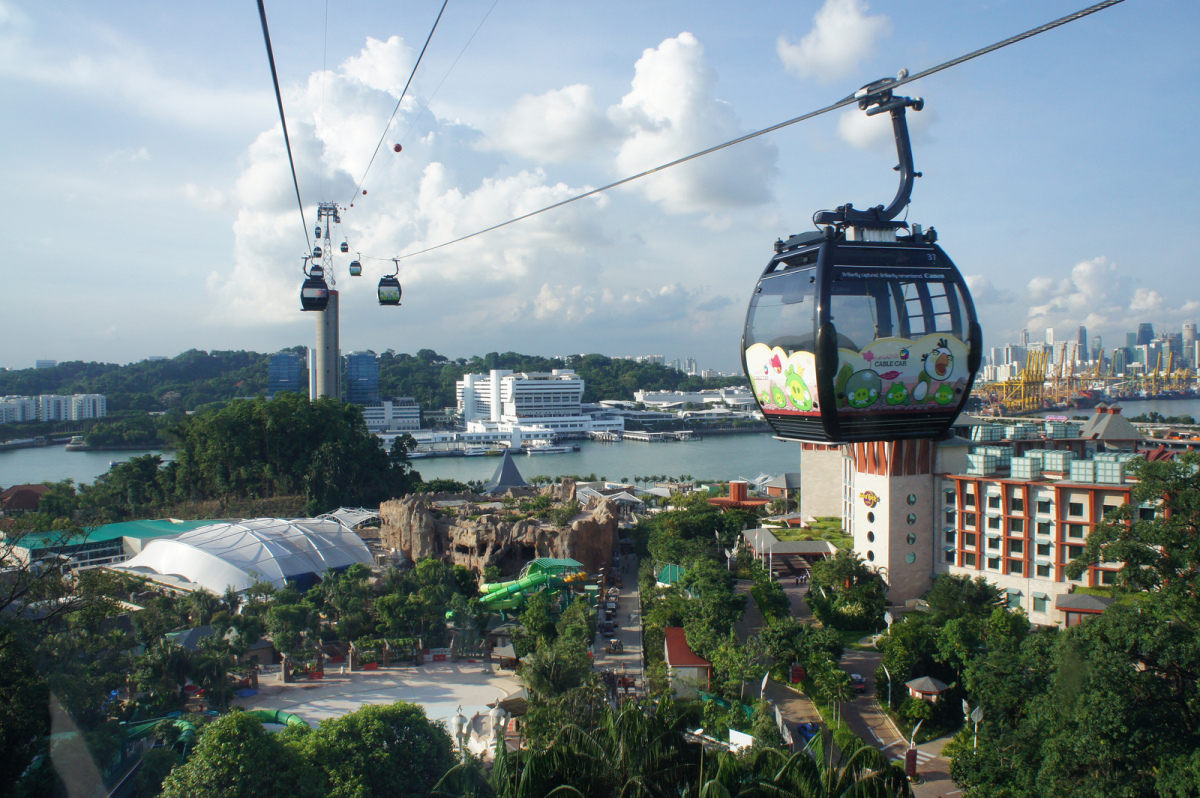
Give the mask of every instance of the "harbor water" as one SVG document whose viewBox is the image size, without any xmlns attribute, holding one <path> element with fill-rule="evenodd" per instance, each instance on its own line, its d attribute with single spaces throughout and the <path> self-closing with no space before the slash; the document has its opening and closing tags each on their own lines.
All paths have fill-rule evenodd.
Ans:
<svg viewBox="0 0 1200 798">
<path fill-rule="evenodd" d="M 628 441 L 619 443 L 580 442 L 580 451 L 559 454 L 519 455 L 514 459 L 524 477 L 595 474 L 613 481 L 648 475 L 663 475 L 674 479 L 689 473 L 696 480 L 721 481 L 740 477 L 753 478 L 761 473 L 776 474 L 799 471 L 799 445 L 776 440 L 769 434 L 716 435 L 697 441 L 650 443 Z M 15 484 L 72 479 L 78 483 L 91 482 L 108 470 L 110 461 L 124 461 L 147 452 L 67 452 L 61 444 L 38 448 L 0 451 L 0 490 Z M 499 463 L 498 457 L 421 458 L 412 462 L 424 479 L 447 478 L 461 481 L 490 479 Z M 1156 411 L 1165 417 L 1190 415 L 1200 421 L 1200 399 L 1124 401 L 1121 405 L 1127 418 Z M 1094 411 L 1088 410 L 1050 411 L 1042 415 L 1091 416 Z"/>
<path fill-rule="evenodd" d="M 761 473 L 776 474 L 799 471 L 799 445 L 775 440 L 770 434 L 715 435 L 698 441 L 645 443 L 627 441 L 619 443 L 580 442 L 580 450 L 568 453 L 514 456 L 518 467 L 524 477 L 595 474 L 613 480 L 648 475 L 663 475 L 673 479 L 685 474 L 701 480 L 726 480 L 740 477 L 753 478 Z M 123 461 L 148 452 L 67 452 L 62 445 L 0 452 L 0 489 L 16 484 L 74 479 L 77 483 L 90 482 L 108 470 L 110 461 Z M 490 479 L 500 462 L 498 456 L 423 458 L 412 462 L 424 479 L 447 478 L 461 481 Z"/>
</svg>

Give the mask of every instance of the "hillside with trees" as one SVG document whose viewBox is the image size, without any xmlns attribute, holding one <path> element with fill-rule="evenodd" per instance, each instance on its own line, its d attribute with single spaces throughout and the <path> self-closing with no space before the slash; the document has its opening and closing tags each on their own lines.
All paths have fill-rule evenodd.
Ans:
<svg viewBox="0 0 1200 798">
<path fill-rule="evenodd" d="M 94 393 L 105 394 L 110 415 L 126 411 L 191 411 L 240 397 L 266 396 L 269 354 L 246 351 L 211 351 L 190 350 L 170 359 L 125 364 L 66 362 L 52 368 L 0 371 L 0 395 L 24 395 Z M 424 409 L 439 409 L 456 404 L 455 382 L 468 373 L 485 373 L 494 368 L 534 372 L 573 367 L 586 382 L 584 401 L 593 402 L 608 399 L 631 399 L 634 390 L 698 390 L 746 383 L 740 376 L 704 380 L 662 365 L 642 363 L 595 354 L 550 358 L 507 352 L 451 360 L 427 348 L 412 355 L 388 350 L 379 355 L 381 396 L 412 396 Z M 304 345 L 283 350 L 305 355 Z"/>
</svg>

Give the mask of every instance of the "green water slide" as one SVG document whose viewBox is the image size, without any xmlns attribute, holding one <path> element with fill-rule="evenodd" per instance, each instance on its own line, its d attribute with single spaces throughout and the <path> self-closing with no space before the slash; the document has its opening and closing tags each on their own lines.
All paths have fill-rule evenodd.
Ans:
<svg viewBox="0 0 1200 798">
<path fill-rule="evenodd" d="M 194 724 L 187 720 L 181 718 L 177 712 L 168 716 L 132 724 L 125 725 L 125 731 L 128 741 L 136 740 L 148 736 L 159 723 L 165 720 L 171 721 L 180 733 L 175 745 L 190 749 L 195 743 L 198 733 Z"/>
<path fill-rule="evenodd" d="M 280 710 L 255 710 L 244 713 L 249 716 L 257 719 L 263 723 L 277 724 L 281 725 L 292 726 L 298 725 L 307 727 L 309 724 L 298 715 Z"/>
<path fill-rule="evenodd" d="M 516 580 L 498 583 L 490 583 L 482 585 L 481 589 L 485 594 L 480 600 L 480 604 L 489 609 L 506 609 L 518 606 L 523 603 L 529 592 L 541 587 L 550 581 L 552 575 L 545 572 L 538 572 L 529 574 Z"/>
</svg>

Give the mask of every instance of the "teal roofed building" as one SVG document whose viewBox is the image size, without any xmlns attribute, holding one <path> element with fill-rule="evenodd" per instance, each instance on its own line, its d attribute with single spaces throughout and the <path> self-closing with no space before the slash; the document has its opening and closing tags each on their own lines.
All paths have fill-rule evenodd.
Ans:
<svg viewBox="0 0 1200 798">
<path fill-rule="evenodd" d="M 583 570 L 583 564 L 573 559 L 538 558 L 525 565 L 520 574 L 522 578 L 532 574 L 545 573 L 552 575 L 559 575 L 567 573 L 575 573 Z"/>
<path fill-rule="evenodd" d="M 25 562 L 50 558 L 67 557 L 72 568 L 90 568 L 120 563 L 139 553 L 147 541 L 175 535 L 218 522 L 213 520 L 183 521 L 171 519 L 132 521 L 109 524 L 92 529 L 81 535 L 54 532 L 26 535 L 16 542 L 13 549 L 13 555 Z"/>
</svg>

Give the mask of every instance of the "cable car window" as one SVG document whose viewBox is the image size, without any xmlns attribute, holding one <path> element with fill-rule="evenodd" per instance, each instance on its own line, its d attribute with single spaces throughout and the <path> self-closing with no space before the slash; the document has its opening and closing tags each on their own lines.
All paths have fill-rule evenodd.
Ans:
<svg viewBox="0 0 1200 798">
<path fill-rule="evenodd" d="M 746 346 L 759 343 L 782 348 L 789 354 L 796 351 L 814 351 L 814 323 L 816 299 L 815 268 L 808 267 L 785 271 L 778 275 L 764 278 L 751 303 Z"/>
<path fill-rule="evenodd" d="M 830 289 L 830 319 L 839 334 L 839 347 L 861 351 L 879 338 L 897 337 L 912 340 L 934 334 L 942 334 L 965 340 L 964 317 L 964 300 L 957 284 L 947 279 L 931 280 L 921 277 L 896 278 L 894 274 L 887 278 L 860 278 L 844 275 L 834 280 Z"/>
</svg>

